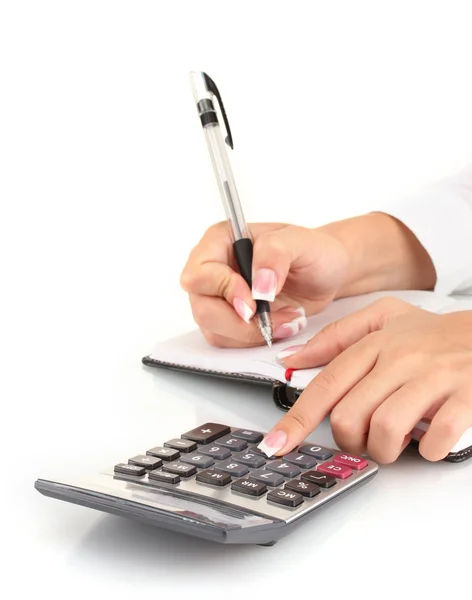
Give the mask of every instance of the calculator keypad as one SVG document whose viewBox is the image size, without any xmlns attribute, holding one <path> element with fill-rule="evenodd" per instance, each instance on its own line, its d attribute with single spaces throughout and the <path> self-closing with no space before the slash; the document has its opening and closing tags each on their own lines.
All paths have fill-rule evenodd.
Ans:
<svg viewBox="0 0 472 600">
<path fill-rule="evenodd" d="M 185 433 L 179 438 L 170 439 L 162 445 L 147 450 L 145 454 L 132 457 L 125 463 L 118 463 L 114 469 L 115 477 L 141 481 L 156 485 L 163 484 L 185 488 L 187 481 L 197 481 L 193 485 L 201 486 L 202 494 L 207 490 L 227 489 L 235 496 L 234 504 L 238 503 L 237 498 L 248 498 L 247 502 L 266 502 L 267 506 L 271 505 L 291 510 L 331 493 L 331 489 L 345 485 L 343 481 L 362 476 L 369 463 L 365 458 L 341 453 L 334 455 L 330 449 L 306 443 L 282 457 L 268 457 L 255 445 L 263 439 L 263 433 L 245 429 L 232 429 L 228 426 L 215 423 L 208 423 Z"/>
</svg>

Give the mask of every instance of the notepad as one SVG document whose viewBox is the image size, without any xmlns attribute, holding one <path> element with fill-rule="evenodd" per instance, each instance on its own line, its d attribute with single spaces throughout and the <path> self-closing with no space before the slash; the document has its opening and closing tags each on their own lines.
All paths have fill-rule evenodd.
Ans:
<svg viewBox="0 0 472 600">
<path fill-rule="evenodd" d="M 245 379 L 270 383 L 277 382 L 288 387 L 302 391 L 323 367 L 307 369 L 296 370 L 287 377 L 287 370 L 277 360 L 277 354 L 286 347 L 305 343 L 326 325 L 368 305 L 382 297 L 392 297 L 400 299 L 420 308 L 439 314 L 472 308 L 472 302 L 463 302 L 448 296 L 426 291 L 384 291 L 335 300 L 320 313 L 309 317 L 307 327 L 299 334 L 290 338 L 275 342 L 271 348 L 265 345 L 253 348 L 236 349 L 216 348 L 207 343 L 202 333 L 197 330 L 157 343 L 149 356 L 143 357 L 143 362 L 150 366 L 165 367 L 204 373 L 224 377 Z M 472 427 L 467 434 L 455 448 L 454 452 L 471 447 L 469 452 L 472 456 Z"/>
</svg>

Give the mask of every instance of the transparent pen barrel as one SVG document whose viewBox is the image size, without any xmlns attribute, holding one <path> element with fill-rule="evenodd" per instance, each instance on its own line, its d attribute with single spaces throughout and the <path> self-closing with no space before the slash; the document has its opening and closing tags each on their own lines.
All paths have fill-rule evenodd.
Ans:
<svg viewBox="0 0 472 600">
<path fill-rule="evenodd" d="M 243 214 L 228 158 L 225 143 L 222 137 L 220 128 L 218 124 L 210 123 L 204 127 L 204 131 L 216 176 L 220 190 L 221 196 L 223 199 L 226 216 L 229 221 L 234 241 L 244 238 L 250 237 Z"/>
</svg>

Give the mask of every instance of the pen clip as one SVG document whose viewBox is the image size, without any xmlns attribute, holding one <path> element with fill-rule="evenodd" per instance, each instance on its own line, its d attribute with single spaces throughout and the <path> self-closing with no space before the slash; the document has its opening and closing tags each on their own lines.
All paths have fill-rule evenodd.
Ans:
<svg viewBox="0 0 472 600">
<path fill-rule="evenodd" d="M 203 72 L 203 75 L 207 89 L 213 93 L 216 97 L 221 111 L 227 134 L 225 141 L 228 146 L 233 150 L 233 140 L 229 124 L 223 102 L 219 91 L 215 83 L 207 74 Z"/>
</svg>

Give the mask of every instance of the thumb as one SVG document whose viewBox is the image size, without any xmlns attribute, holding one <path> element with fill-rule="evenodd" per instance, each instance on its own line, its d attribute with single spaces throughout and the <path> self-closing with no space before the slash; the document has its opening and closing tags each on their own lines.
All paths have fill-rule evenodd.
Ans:
<svg viewBox="0 0 472 600">
<path fill-rule="evenodd" d="M 318 367 L 329 363 L 344 351 L 371 333 L 384 329 L 391 319 L 406 313 L 413 309 L 412 305 L 395 298 L 382 298 L 365 307 L 331 323 L 322 329 L 304 345 L 289 347 L 283 350 L 277 355 L 277 359 L 287 368 L 300 369 Z"/>
</svg>

